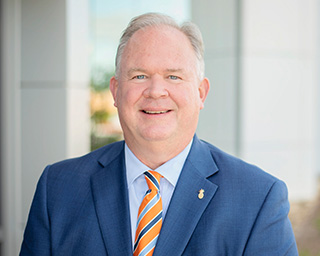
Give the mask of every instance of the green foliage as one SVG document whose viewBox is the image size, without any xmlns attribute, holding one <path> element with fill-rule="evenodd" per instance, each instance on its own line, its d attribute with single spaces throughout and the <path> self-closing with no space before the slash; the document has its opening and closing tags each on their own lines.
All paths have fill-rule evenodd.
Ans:
<svg viewBox="0 0 320 256">
<path fill-rule="evenodd" d="M 107 111 L 102 110 L 94 112 L 91 116 L 92 121 L 94 121 L 94 123 L 102 123 L 107 121 L 110 115 Z"/>
<path fill-rule="evenodd" d="M 114 76 L 114 71 L 107 71 L 101 68 L 97 69 L 96 68 L 93 72 L 92 70 L 92 75 L 90 83 L 90 87 L 92 90 L 97 92 L 102 91 L 109 89 L 109 83 L 112 76 Z"/>
<path fill-rule="evenodd" d="M 122 136 L 118 134 L 107 134 L 102 136 L 100 135 L 98 136 L 96 132 L 96 125 L 101 124 L 107 123 L 109 119 L 111 114 L 106 110 L 94 110 L 91 116 L 92 123 L 91 132 L 91 151 L 99 148 L 107 144 L 109 144 L 122 139 Z M 114 72 L 108 71 L 99 67 L 98 69 L 95 69 L 91 72 L 92 74 L 90 86 L 91 90 L 99 94 L 109 89 L 109 83 L 112 76 L 114 76 Z"/>
<path fill-rule="evenodd" d="M 316 253 L 317 254 L 312 253 L 307 249 L 301 249 L 303 250 L 299 250 L 299 255 L 302 256 L 320 256 L 320 252 Z"/>
<path fill-rule="evenodd" d="M 315 221 L 315 224 L 318 231 L 320 234 L 320 216 L 318 216 Z"/>
<path fill-rule="evenodd" d="M 120 135 L 113 135 L 101 137 L 99 137 L 92 133 L 91 136 L 91 151 L 95 150 L 105 145 L 118 141 L 122 139 Z"/>
<path fill-rule="evenodd" d="M 299 251 L 299 255 L 302 256 L 311 256 L 310 252 L 308 250 L 304 249 L 305 250 Z"/>
</svg>

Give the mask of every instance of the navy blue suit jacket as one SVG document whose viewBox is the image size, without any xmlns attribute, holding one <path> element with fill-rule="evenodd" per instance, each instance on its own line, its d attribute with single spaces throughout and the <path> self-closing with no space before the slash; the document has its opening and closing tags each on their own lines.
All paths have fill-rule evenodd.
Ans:
<svg viewBox="0 0 320 256">
<path fill-rule="evenodd" d="M 227 154 L 207 143 L 199 140 L 196 136 L 178 181 L 168 209 L 153 256 L 199 255 L 204 256 L 212 255 L 223 256 L 250 255 L 269 256 L 298 255 L 295 241 L 288 215 L 289 207 L 286 187 L 283 182 L 257 168 Z M 47 167 L 40 178 L 31 208 L 25 232 L 20 255 L 48 256 L 91 255 L 127 256 L 132 255 L 132 241 L 130 227 L 129 206 L 124 157 L 124 142 L 118 142 L 107 146 L 80 158 L 63 161 Z M 199 200 L 198 195 L 200 189 L 204 189 L 204 197 Z"/>
</svg>

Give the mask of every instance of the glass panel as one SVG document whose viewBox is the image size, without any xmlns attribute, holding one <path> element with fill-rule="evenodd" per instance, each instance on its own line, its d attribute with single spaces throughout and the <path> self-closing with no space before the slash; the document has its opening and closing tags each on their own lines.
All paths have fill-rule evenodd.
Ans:
<svg viewBox="0 0 320 256">
<path fill-rule="evenodd" d="M 190 19 L 191 16 L 189 0 L 154 0 L 156 1 L 140 0 L 133 1 L 125 0 L 126 1 L 112 0 L 108 1 L 102 0 L 90 0 L 90 29 L 91 57 L 90 59 L 91 71 L 91 149 L 93 150 L 111 142 L 122 139 L 122 133 L 118 119 L 116 110 L 113 104 L 113 100 L 109 90 L 109 81 L 114 73 L 114 60 L 119 40 L 122 32 L 130 20 L 135 16 L 148 12 L 158 12 L 168 14 L 180 22 Z"/>
</svg>

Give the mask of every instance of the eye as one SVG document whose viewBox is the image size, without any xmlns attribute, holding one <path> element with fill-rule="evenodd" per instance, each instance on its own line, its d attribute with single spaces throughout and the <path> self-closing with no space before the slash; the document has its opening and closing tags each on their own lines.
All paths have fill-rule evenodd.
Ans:
<svg viewBox="0 0 320 256">
<path fill-rule="evenodd" d="M 139 80 L 144 79 L 147 77 L 144 75 L 138 75 L 132 78 L 134 79 L 138 79 Z"/>
<path fill-rule="evenodd" d="M 174 80 L 176 80 L 181 79 L 177 76 L 173 75 L 169 75 L 169 79 Z"/>
</svg>

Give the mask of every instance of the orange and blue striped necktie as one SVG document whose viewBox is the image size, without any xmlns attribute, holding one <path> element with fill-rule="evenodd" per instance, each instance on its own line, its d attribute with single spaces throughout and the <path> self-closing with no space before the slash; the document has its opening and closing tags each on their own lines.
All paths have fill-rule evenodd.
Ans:
<svg viewBox="0 0 320 256">
<path fill-rule="evenodd" d="M 134 256 L 151 256 L 154 250 L 162 224 L 162 202 L 159 190 L 160 190 L 160 179 L 162 176 L 158 173 L 154 171 L 146 171 L 144 175 L 149 188 L 139 208 L 134 247 Z"/>
</svg>

